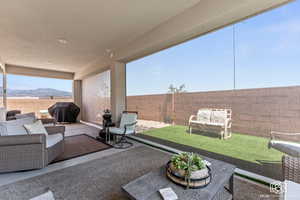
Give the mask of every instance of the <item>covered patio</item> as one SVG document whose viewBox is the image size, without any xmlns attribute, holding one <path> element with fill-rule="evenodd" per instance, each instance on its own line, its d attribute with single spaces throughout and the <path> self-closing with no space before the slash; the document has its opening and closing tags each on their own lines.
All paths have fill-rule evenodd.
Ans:
<svg viewBox="0 0 300 200">
<path fill-rule="evenodd" d="M 36 0 L 28 2 L 11 1 L 3 3 L 0 10 L 0 62 L 2 81 L 2 104 L 5 109 L 9 109 L 7 94 L 8 89 L 7 76 L 11 74 L 24 76 L 62 79 L 72 81 L 72 101 L 81 109 L 75 124 L 59 124 L 64 130 L 61 137 L 65 140 L 78 135 L 87 135 L 96 138 L 102 128 L 104 110 L 109 108 L 115 125 L 119 125 L 125 111 L 139 111 L 139 98 L 135 99 L 136 104 L 128 104 L 126 74 L 126 64 L 149 55 L 215 31 L 243 20 L 289 3 L 292 0 L 245 0 L 241 1 L 229 0 L 207 0 L 127 1 L 117 0 L 101 2 L 93 1 L 70 1 L 58 2 L 54 1 L 42 2 Z M 127 149 L 105 148 L 98 151 L 89 150 L 88 154 L 84 154 L 60 161 L 50 163 L 41 169 L 18 172 L 0 173 L 0 199 L 29 199 L 49 191 L 53 192 L 55 199 L 128 199 L 124 185 L 165 165 L 172 155 L 186 151 L 198 153 L 215 166 L 228 166 L 228 168 L 236 168 L 230 179 L 233 188 L 223 191 L 227 186 L 212 194 L 208 191 L 211 199 L 273 199 L 279 199 L 280 195 L 270 192 L 269 185 L 283 180 L 280 160 L 283 154 L 275 150 L 268 150 L 264 147 L 269 143 L 266 138 L 255 138 L 236 133 L 227 143 L 198 134 L 184 135 L 187 127 L 173 125 L 161 122 L 152 122 L 139 112 L 137 127 L 132 133 L 139 133 L 126 138 L 134 145 Z M 149 101 L 146 106 L 146 112 L 155 113 L 154 103 Z M 262 164 L 269 169 L 270 174 L 266 174 L 258 165 Z M 149 200 L 154 196 L 158 199 L 158 192 L 154 191 Z M 248 151 L 251 147 L 256 149 L 255 155 Z M 0 135 L 0 140 L 8 136 Z M 243 146 L 234 146 L 242 143 L 246 144 Z M 238 164 L 245 167 L 240 170 Z M 189 70 L 187 66 L 181 70 Z M 49 161 L 44 157 L 43 162 Z M 33 144 L 41 144 L 37 141 Z"/>
<path fill-rule="evenodd" d="M 128 199 L 128 196 L 121 190 L 122 186 L 135 179 L 164 165 L 171 156 L 179 150 L 177 148 L 170 149 L 170 146 L 165 146 L 160 143 L 150 143 L 150 145 L 132 139 L 134 146 L 128 149 L 110 149 L 78 157 L 49 165 L 43 169 L 9 173 L 0 173 L 0 196 L 4 199 L 25 199 L 34 197 L 45 192 L 50 189 L 54 193 L 56 198 L 71 199 L 123 199 Z M 233 184 L 234 194 L 242 199 L 252 197 L 256 199 L 263 195 L 269 194 L 269 188 L 264 185 L 259 185 L 239 176 L 235 175 Z M 67 125 L 65 134 L 70 137 L 77 135 L 86 134 L 96 136 L 100 129 L 95 127 L 79 123 L 75 124 Z M 193 152 L 198 152 L 194 148 Z M 253 196 L 253 191 L 257 194 Z M 191 151 L 190 148 L 185 150 Z"/>
</svg>

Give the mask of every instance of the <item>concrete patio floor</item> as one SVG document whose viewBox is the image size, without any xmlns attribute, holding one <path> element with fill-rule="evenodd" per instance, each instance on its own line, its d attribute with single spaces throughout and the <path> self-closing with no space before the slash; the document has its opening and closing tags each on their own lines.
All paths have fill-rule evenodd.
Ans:
<svg viewBox="0 0 300 200">
<path fill-rule="evenodd" d="M 64 161 L 52 164 L 43 169 L 26 171 L 22 172 L 8 173 L 0 173 L 0 186 L 2 186 L 11 183 L 29 178 L 48 173 L 54 171 L 66 168 L 72 166 L 76 165 L 96 159 L 97 159 L 115 154 L 124 151 L 129 150 L 127 149 L 118 149 L 112 148 L 106 150 L 94 153 Z M 66 128 L 66 137 L 71 136 L 83 134 L 87 134 L 94 137 L 98 136 L 99 129 L 98 128 L 79 123 L 74 123 L 76 124 L 63 124 Z M 133 141 L 134 145 L 133 147 L 129 148 L 130 149 L 141 145 L 141 144 Z"/>
<path fill-rule="evenodd" d="M 12 183 L 48 173 L 87 162 L 97 159 L 102 158 L 109 156 L 141 146 L 146 146 L 150 148 L 154 148 L 139 142 L 133 141 L 134 146 L 128 149 L 121 150 L 119 149 L 114 149 L 114 148 L 102 151 L 79 157 L 50 165 L 43 169 L 37 170 L 33 170 L 24 172 L 8 173 L 0 174 L 0 186 Z M 269 187 L 261 184 L 256 183 L 235 175 L 233 180 L 234 184 L 234 199 L 241 200 L 250 200 L 269 199 L 276 200 L 280 198 L 276 195 L 274 195 L 269 192 Z M 76 124 L 72 124 L 66 125 L 66 136 L 69 136 L 81 134 L 87 134 L 93 136 L 97 136 L 99 129 L 95 127 L 90 126 L 83 124 L 78 123 Z"/>
</svg>

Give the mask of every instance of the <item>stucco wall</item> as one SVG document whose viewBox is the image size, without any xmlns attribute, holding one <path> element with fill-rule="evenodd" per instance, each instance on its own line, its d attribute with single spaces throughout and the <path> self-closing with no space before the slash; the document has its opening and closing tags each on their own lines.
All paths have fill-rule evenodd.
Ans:
<svg viewBox="0 0 300 200">
<path fill-rule="evenodd" d="M 271 88 L 249 89 L 230 91 L 201 92 L 177 94 L 175 100 L 175 120 L 176 124 L 186 124 L 190 115 L 195 114 L 199 108 L 231 108 L 233 113 L 233 131 L 248 134 L 268 137 L 271 130 L 291 132 L 300 132 L 300 87 L 282 87 L 278 88 Z M 171 94 L 164 94 L 160 95 L 127 96 L 127 110 L 138 110 L 140 119 L 169 122 L 172 117 L 172 98 Z"/>
<path fill-rule="evenodd" d="M 101 73 L 100 73 L 89 77 L 82 80 L 82 119 L 85 121 L 96 123 L 102 123 L 102 118 L 103 110 L 106 109 L 110 109 L 110 71 L 106 71 Z"/>
</svg>

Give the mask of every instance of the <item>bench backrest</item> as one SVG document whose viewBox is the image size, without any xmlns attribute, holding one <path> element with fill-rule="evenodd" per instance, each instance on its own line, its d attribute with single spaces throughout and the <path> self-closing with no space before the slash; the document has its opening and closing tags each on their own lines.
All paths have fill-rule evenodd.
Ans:
<svg viewBox="0 0 300 200">
<path fill-rule="evenodd" d="M 231 113 L 232 113 L 231 109 L 213 109 L 206 108 L 202 109 L 199 109 L 197 115 L 197 121 L 200 121 L 204 123 L 220 123 L 224 124 L 228 119 L 231 119 Z"/>
<path fill-rule="evenodd" d="M 197 115 L 197 121 L 199 121 L 205 123 L 209 123 L 211 119 L 211 109 L 199 109 Z"/>
</svg>

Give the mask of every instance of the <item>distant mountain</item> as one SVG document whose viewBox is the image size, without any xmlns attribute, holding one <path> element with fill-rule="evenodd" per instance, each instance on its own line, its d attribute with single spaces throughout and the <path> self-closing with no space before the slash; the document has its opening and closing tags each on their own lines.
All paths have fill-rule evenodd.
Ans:
<svg viewBox="0 0 300 200">
<path fill-rule="evenodd" d="M 23 90 L 11 89 L 7 89 L 7 96 L 10 97 L 51 97 L 49 96 L 58 97 L 71 97 L 72 95 L 72 93 L 70 92 L 59 90 L 48 88 L 37 88 L 39 89 L 29 90 Z M 0 93 L 2 96 L 2 89 L 0 86 Z"/>
</svg>

